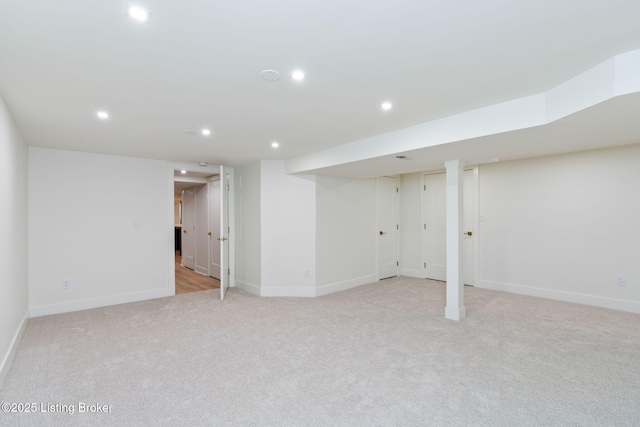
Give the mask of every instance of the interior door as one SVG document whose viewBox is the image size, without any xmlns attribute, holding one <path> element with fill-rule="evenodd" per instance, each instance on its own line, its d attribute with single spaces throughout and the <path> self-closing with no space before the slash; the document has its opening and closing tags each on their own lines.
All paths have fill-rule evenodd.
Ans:
<svg viewBox="0 0 640 427">
<path fill-rule="evenodd" d="M 473 241 L 475 238 L 473 231 L 473 213 L 475 209 L 474 202 L 473 171 L 464 171 L 463 206 L 463 240 L 462 244 L 463 256 L 463 273 L 462 275 L 463 283 L 467 285 L 473 285 Z"/>
<path fill-rule="evenodd" d="M 192 269 L 195 269 L 195 213 L 195 188 L 191 187 L 182 191 L 182 240 L 181 244 L 182 252 L 182 266 Z"/>
<path fill-rule="evenodd" d="M 223 300 L 228 289 L 230 281 L 229 256 L 229 223 L 228 206 L 230 182 L 229 181 L 229 175 L 223 166 L 220 166 L 220 235 L 219 239 L 220 245 L 220 264 L 221 268 L 220 287 L 220 298 Z"/>
<path fill-rule="evenodd" d="M 204 275 L 209 276 L 209 254 L 210 248 L 208 232 L 209 226 L 208 186 L 203 184 L 195 187 L 195 231 L 194 235 L 195 241 L 195 265 L 194 270 L 199 273 Z"/>
<path fill-rule="evenodd" d="M 424 176 L 424 193 L 422 243 L 422 252 L 424 257 L 423 274 L 425 278 L 446 281 L 446 173 L 430 174 Z M 473 284 L 472 272 L 473 258 L 473 232 L 472 221 L 474 208 L 473 203 L 474 198 L 473 177 L 473 171 L 464 171 L 463 198 L 463 224 L 464 232 L 462 245 L 463 251 L 463 284 Z"/>
<path fill-rule="evenodd" d="M 398 222 L 397 217 L 398 213 L 397 204 L 398 179 L 394 177 L 382 177 L 377 179 L 377 208 L 378 212 L 377 249 L 378 279 L 383 279 L 398 276 L 397 235 Z"/>
<path fill-rule="evenodd" d="M 209 194 L 211 217 L 211 224 L 209 228 L 210 244 L 210 276 L 220 280 L 221 278 L 221 265 L 220 236 L 220 181 L 219 176 L 209 182 Z"/>
<path fill-rule="evenodd" d="M 424 215 L 423 233 L 424 273 L 424 277 L 430 279 L 444 281 L 446 280 L 446 173 L 425 175 L 424 180 L 424 190 L 425 194 L 423 211 Z"/>
</svg>

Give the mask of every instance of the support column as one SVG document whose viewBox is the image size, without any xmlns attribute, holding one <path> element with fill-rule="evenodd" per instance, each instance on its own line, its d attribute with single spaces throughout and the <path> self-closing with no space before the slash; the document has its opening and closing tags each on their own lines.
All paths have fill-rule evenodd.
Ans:
<svg viewBox="0 0 640 427">
<path fill-rule="evenodd" d="M 457 321 L 465 319 L 466 315 L 464 304 L 462 243 L 463 195 L 463 184 L 464 162 L 459 160 L 445 161 L 446 173 L 446 263 L 447 267 L 446 278 L 446 299 L 445 318 Z"/>
</svg>

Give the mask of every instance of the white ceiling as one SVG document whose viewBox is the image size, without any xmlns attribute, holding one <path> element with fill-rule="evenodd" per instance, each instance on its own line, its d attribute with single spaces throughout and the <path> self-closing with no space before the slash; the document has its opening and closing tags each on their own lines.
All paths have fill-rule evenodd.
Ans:
<svg viewBox="0 0 640 427">
<path fill-rule="evenodd" d="M 143 0 L 134 2 L 152 11 L 150 23 L 142 24 L 125 17 L 125 2 L 105 0 L 0 0 L 0 90 L 29 145 L 179 161 L 239 166 L 260 159 L 287 159 L 468 111 L 546 91 L 616 55 L 640 48 L 640 0 L 542 0 L 376 1 L 308 2 L 297 0 L 199 1 Z M 585 125 L 568 131 L 563 124 L 576 120 L 570 117 L 543 128 L 484 137 L 477 159 L 510 158 L 550 153 L 543 145 L 568 143 L 566 151 L 610 145 L 605 131 L 616 116 L 638 106 L 637 97 L 628 102 L 611 101 L 601 111 L 577 119 Z M 421 167 L 438 168 L 457 142 L 415 153 L 413 160 L 384 164 L 375 159 L 341 166 L 357 173 L 341 171 L 339 166 L 325 173 L 359 176 L 405 172 Z M 635 124 L 615 144 L 640 142 L 640 130 Z M 277 69 L 284 77 L 275 83 L 260 79 L 261 70 Z M 293 82 L 288 75 L 297 67 L 309 74 L 303 82 Z M 212 129 L 212 136 L 185 134 L 184 130 L 198 131 L 204 127 Z M 94 114 L 101 108 L 112 114 L 108 121 L 99 121 Z M 395 104 L 392 111 L 382 112 L 378 105 L 387 99 Z M 503 142 L 513 136 L 521 150 Z M 269 145 L 276 139 L 282 145 L 275 151 Z M 585 136 L 584 144 L 572 139 Z"/>
</svg>

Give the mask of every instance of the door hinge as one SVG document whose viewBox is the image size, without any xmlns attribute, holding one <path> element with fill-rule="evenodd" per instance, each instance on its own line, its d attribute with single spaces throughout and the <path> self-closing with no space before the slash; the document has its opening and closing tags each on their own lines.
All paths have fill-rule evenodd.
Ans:
<svg viewBox="0 0 640 427">
<path fill-rule="evenodd" d="M 397 224 L 396 227 L 397 230 L 399 230 L 399 224 Z"/>
<path fill-rule="evenodd" d="M 230 232 L 230 227 L 227 227 L 228 231 L 229 234 Z"/>
<path fill-rule="evenodd" d="M 397 268 L 399 265 L 399 261 L 397 261 L 396 264 Z"/>
<path fill-rule="evenodd" d="M 228 267 L 227 274 L 228 275 L 230 275 L 230 270 Z"/>
<path fill-rule="evenodd" d="M 230 191 L 230 185 L 231 184 L 227 183 L 227 191 Z"/>
<path fill-rule="evenodd" d="M 426 191 L 426 183 L 423 187 L 423 191 Z"/>
<path fill-rule="evenodd" d="M 399 193 L 399 189 L 400 188 L 396 187 L 396 193 Z"/>
<path fill-rule="evenodd" d="M 423 229 L 426 230 L 426 224 L 423 224 Z"/>
<path fill-rule="evenodd" d="M 425 269 L 426 267 L 426 262 L 422 263 L 425 265 L 423 265 Z"/>
</svg>

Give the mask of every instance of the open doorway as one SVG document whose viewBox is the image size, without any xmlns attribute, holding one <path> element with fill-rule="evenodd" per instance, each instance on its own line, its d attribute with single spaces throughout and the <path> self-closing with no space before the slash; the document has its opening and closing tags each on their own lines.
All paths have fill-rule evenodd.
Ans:
<svg viewBox="0 0 640 427">
<path fill-rule="evenodd" d="M 179 294 L 220 288 L 219 272 L 209 267 L 216 264 L 215 255 L 215 246 L 212 242 L 216 230 L 220 230 L 219 215 L 215 215 L 210 208 L 211 202 L 211 184 L 220 177 L 210 172 L 191 172 L 183 169 L 174 171 L 174 234 L 175 294 Z"/>
</svg>

